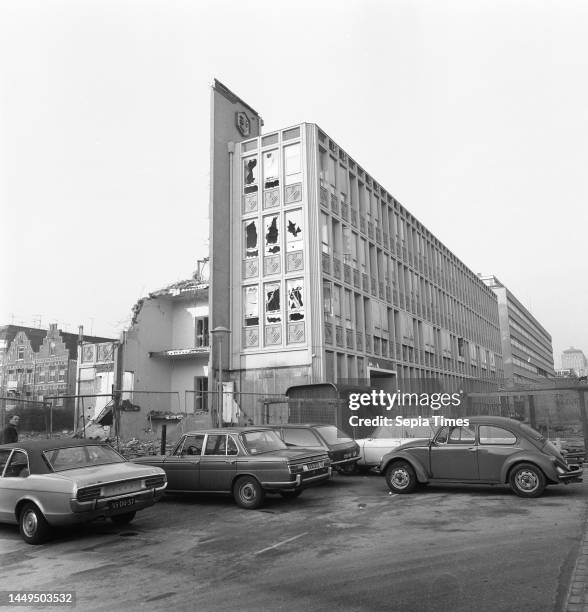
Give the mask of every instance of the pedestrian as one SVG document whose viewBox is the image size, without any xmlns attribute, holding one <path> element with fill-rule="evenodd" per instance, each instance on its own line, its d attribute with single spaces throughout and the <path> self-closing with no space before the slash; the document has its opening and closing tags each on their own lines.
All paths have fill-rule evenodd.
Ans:
<svg viewBox="0 0 588 612">
<path fill-rule="evenodd" d="M 18 442 L 18 437 L 17 426 L 19 425 L 20 417 L 17 415 L 13 415 L 9 420 L 7 425 L 4 429 L 2 433 L 2 443 L 6 444 L 11 443 Z"/>
</svg>

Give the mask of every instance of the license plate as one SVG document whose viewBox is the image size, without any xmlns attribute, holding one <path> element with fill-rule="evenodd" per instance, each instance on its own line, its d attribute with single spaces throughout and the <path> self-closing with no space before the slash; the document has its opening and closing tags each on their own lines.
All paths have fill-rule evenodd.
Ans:
<svg viewBox="0 0 588 612">
<path fill-rule="evenodd" d="M 114 510 L 124 508 L 135 505 L 135 500 L 134 496 L 129 498 L 126 498 L 109 502 L 109 509 Z"/>
<path fill-rule="evenodd" d="M 324 467 L 324 462 L 317 462 L 313 463 L 307 464 L 303 466 L 303 471 L 306 471 L 318 469 Z"/>
</svg>

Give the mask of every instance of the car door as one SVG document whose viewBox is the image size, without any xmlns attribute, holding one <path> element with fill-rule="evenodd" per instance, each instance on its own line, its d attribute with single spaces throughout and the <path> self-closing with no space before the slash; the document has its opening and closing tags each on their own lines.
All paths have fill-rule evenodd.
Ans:
<svg viewBox="0 0 588 612">
<path fill-rule="evenodd" d="M 168 482 L 167 491 L 198 491 L 200 487 L 200 461 L 205 438 L 204 434 L 185 435 L 171 455 L 165 457 L 162 466 L 166 473 Z"/>
<path fill-rule="evenodd" d="M 13 449 L 1 449 L 0 452 L 0 520 L 14 522 L 14 505 L 11 499 L 9 502 L 9 492 L 10 482 L 3 477 L 4 470 Z"/>
<path fill-rule="evenodd" d="M 433 479 L 442 479 L 464 481 L 476 481 L 478 477 L 478 468 L 475 426 L 445 427 L 438 434 L 430 447 L 430 469 Z"/>
<path fill-rule="evenodd" d="M 232 487 L 232 483 L 237 470 L 237 459 L 238 451 L 236 443 L 230 435 L 226 434 L 208 434 L 204 453 L 201 457 L 200 472 L 200 490 L 205 491 L 214 491 L 223 492 L 230 491 Z"/>
<path fill-rule="evenodd" d="M 28 457 L 25 451 L 19 450 L 10 451 L 2 450 L 0 457 L 0 472 L 2 475 L 0 479 L 0 520 L 14 522 L 14 511 L 17 503 L 26 492 L 29 486 L 29 482 L 27 478 L 29 474 L 29 468 Z"/>
<path fill-rule="evenodd" d="M 486 425 L 479 425 L 478 463 L 480 480 L 491 482 L 500 482 L 502 467 L 509 456 L 521 450 L 520 441 L 514 433 L 501 427 Z"/>
</svg>

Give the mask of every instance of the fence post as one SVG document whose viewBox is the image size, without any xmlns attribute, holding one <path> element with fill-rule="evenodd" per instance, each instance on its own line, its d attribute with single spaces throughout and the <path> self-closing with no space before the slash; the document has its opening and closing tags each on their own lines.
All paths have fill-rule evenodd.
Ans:
<svg viewBox="0 0 588 612">
<path fill-rule="evenodd" d="M 528 395 L 529 409 L 529 425 L 534 429 L 536 429 L 536 413 L 535 409 L 534 396 L 532 395 Z"/>
</svg>

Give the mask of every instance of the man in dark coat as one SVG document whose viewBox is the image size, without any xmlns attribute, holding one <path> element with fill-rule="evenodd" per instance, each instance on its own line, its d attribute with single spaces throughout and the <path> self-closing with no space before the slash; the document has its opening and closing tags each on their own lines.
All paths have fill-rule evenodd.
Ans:
<svg viewBox="0 0 588 612">
<path fill-rule="evenodd" d="M 17 426 L 18 426 L 20 420 L 19 416 L 15 415 L 9 419 L 8 425 L 4 429 L 2 433 L 2 443 L 6 444 L 11 443 L 17 442 L 18 440 Z"/>
</svg>

